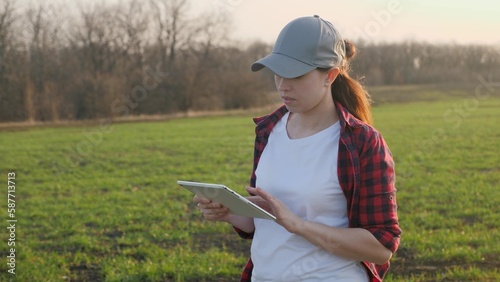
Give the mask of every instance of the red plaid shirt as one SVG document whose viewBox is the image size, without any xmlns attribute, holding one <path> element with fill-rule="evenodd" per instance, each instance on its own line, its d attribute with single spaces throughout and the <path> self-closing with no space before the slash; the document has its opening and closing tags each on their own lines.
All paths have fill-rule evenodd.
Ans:
<svg viewBox="0 0 500 282">
<path fill-rule="evenodd" d="M 398 223 L 396 197 L 394 165 L 392 155 L 381 134 L 372 127 L 355 118 L 340 103 L 335 103 L 341 128 L 337 163 L 339 180 L 347 201 L 349 224 L 350 228 L 363 228 L 369 231 L 378 239 L 380 243 L 393 252 L 397 250 L 400 240 L 401 230 Z M 250 185 L 255 188 L 256 178 L 255 171 L 272 129 L 288 110 L 284 106 L 267 116 L 253 119 L 256 125 L 256 136 L 254 154 L 254 165 Z M 373 263 L 363 262 L 368 271 L 371 282 L 381 281 L 389 268 L 389 262 L 383 265 L 377 265 Z M 253 262 L 249 259 L 242 273 L 241 281 L 251 281 Z M 234 228 L 242 238 L 249 239 L 253 238 L 253 233 L 246 233 Z"/>
</svg>

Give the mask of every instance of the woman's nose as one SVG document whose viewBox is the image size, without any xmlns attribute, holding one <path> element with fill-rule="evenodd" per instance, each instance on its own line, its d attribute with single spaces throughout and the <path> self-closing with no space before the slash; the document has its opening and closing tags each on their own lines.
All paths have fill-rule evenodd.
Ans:
<svg viewBox="0 0 500 282">
<path fill-rule="evenodd" d="M 279 92 L 280 91 L 284 91 L 289 90 L 289 80 L 285 78 L 278 76 L 275 77 L 276 82 L 276 86 Z"/>
</svg>

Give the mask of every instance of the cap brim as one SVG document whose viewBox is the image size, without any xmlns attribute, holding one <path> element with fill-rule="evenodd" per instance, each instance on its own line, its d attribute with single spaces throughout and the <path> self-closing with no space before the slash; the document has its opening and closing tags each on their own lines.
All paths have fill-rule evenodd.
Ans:
<svg viewBox="0 0 500 282">
<path fill-rule="evenodd" d="M 287 78 L 293 78 L 301 76 L 315 69 L 316 67 L 302 62 L 281 54 L 277 53 L 272 53 L 265 57 L 252 64 L 251 70 L 255 72 L 260 70 L 266 67 L 276 74 L 282 77 Z"/>
</svg>

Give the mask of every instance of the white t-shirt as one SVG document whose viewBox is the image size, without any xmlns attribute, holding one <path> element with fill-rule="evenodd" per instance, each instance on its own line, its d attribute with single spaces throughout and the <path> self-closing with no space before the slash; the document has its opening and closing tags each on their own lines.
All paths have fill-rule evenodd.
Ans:
<svg viewBox="0 0 500 282">
<path fill-rule="evenodd" d="M 348 227 L 347 208 L 346 199 L 340 186 L 337 173 L 337 160 L 340 130 L 339 122 L 320 132 L 308 137 L 299 139 L 289 139 L 286 128 L 289 112 L 276 125 L 271 133 L 267 144 L 261 156 L 256 172 L 256 186 L 262 188 L 282 201 L 294 213 L 306 220 L 336 227 Z M 255 218 L 255 232 L 251 248 L 251 257 L 254 264 L 251 281 L 369 281 L 366 271 L 360 262 L 348 260 L 332 254 L 314 245 L 300 236 L 290 233 L 284 228 L 273 221 Z"/>
</svg>

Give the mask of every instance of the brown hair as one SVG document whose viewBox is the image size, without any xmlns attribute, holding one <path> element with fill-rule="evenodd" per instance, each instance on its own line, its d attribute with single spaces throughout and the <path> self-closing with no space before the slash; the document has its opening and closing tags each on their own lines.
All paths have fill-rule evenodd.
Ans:
<svg viewBox="0 0 500 282">
<path fill-rule="evenodd" d="M 339 67 L 340 71 L 332 86 L 331 91 L 333 100 L 343 105 L 352 115 L 366 123 L 371 125 L 373 121 L 371 110 L 371 99 L 369 94 L 361 84 L 355 79 L 350 77 L 348 73 L 350 69 L 349 66 L 349 62 L 356 54 L 356 48 L 354 44 L 348 40 L 344 40 L 346 51 L 346 59 L 343 65 Z M 319 71 L 328 71 L 329 69 L 320 68 Z"/>
</svg>

